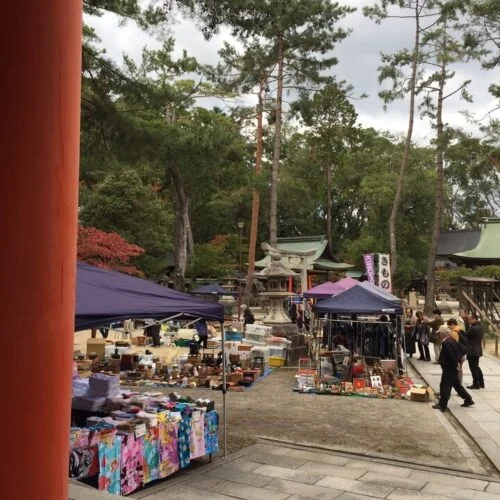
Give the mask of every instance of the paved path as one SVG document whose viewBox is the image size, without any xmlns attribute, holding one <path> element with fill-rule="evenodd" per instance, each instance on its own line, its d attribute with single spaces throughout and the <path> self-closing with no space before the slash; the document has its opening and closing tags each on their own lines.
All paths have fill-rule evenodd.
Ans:
<svg viewBox="0 0 500 500">
<path fill-rule="evenodd" d="M 404 465 L 390 460 L 363 458 L 350 454 L 333 452 L 266 441 L 262 441 L 228 457 L 200 468 L 188 471 L 156 485 L 132 494 L 129 498 L 148 500 L 227 500 L 236 498 L 250 500 L 296 500 L 309 498 L 346 500 L 382 498 L 393 500 L 428 498 L 428 499 L 500 500 L 500 479 L 421 466 Z M 112 498 L 84 488 L 74 488 L 69 497 L 78 500 L 86 500 Z"/>
<path fill-rule="evenodd" d="M 462 401 L 453 391 L 448 407 L 450 411 L 494 465 L 500 472 L 500 360 L 485 354 L 480 360 L 480 366 L 483 372 L 485 380 L 485 389 L 469 391 L 475 402 L 475 406 L 468 408 L 459 407 Z M 441 369 L 438 365 L 413 358 L 409 360 L 414 368 L 425 382 L 432 387 L 435 392 L 439 392 L 439 385 L 441 374 Z M 467 361 L 464 365 L 463 386 L 471 385 L 472 380 Z"/>
</svg>

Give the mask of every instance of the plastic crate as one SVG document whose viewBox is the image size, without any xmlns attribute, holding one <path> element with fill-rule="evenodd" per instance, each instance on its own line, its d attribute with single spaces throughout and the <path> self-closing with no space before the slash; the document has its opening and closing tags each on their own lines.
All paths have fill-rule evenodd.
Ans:
<svg viewBox="0 0 500 500">
<path fill-rule="evenodd" d="M 226 331 L 224 333 L 225 340 L 230 341 L 241 341 L 243 337 L 243 333 L 242 332 Z"/>
<path fill-rule="evenodd" d="M 269 357 L 268 365 L 271 367 L 283 367 L 285 364 L 286 359 L 275 356 L 270 356 L 272 357 Z"/>
<path fill-rule="evenodd" d="M 245 341 L 247 341 L 253 343 L 265 345 L 267 342 L 268 335 L 264 332 L 249 332 L 247 331 L 245 335 Z"/>
</svg>

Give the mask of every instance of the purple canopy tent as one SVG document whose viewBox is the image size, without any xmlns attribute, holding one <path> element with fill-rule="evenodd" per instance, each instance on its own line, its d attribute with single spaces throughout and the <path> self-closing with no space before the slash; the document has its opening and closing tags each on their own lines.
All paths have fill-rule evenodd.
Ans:
<svg viewBox="0 0 500 500">
<path fill-rule="evenodd" d="M 324 299 L 332 296 L 342 292 L 360 283 L 356 280 L 349 277 L 347 277 L 334 283 L 329 281 L 316 286 L 305 292 L 304 295 L 305 298 L 309 298 Z"/>
<path fill-rule="evenodd" d="M 208 320 L 223 321 L 224 317 L 223 305 L 195 298 L 191 296 L 162 286 L 149 281 L 120 273 L 115 271 L 105 270 L 79 261 L 77 265 L 77 285 L 75 331 L 98 327 L 129 318 L 146 318 L 163 319 L 170 316 L 177 315 L 181 318 L 203 318 Z"/>
</svg>

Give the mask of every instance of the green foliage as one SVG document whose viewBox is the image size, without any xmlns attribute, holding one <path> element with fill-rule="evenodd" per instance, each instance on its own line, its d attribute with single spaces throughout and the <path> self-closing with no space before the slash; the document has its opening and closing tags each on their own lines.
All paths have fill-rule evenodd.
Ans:
<svg viewBox="0 0 500 500">
<path fill-rule="evenodd" d="M 500 266 L 480 266 L 473 269 L 461 266 L 450 270 L 444 270 L 437 272 L 440 280 L 449 282 L 456 285 L 461 277 L 473 277 L 494 278 L 498 279 L 500 276 Z"/>
<path fill-rule="evenodd" d="M 299 129 L 285 122 L 279 172 L 278 224 L 280 236 L 326 234 L 328 205 L 331 204 L 333 247 L 340 257 L 362 267 L 361 254 L 389 251 L 388 226 L 403 149 L 399 139 L 374 130 L 359 127 L 348 84 L 334 80 L 331 69 L 336 62 L 332 49 L 349 34 L 338 22 L 353 10 L 326 0 L 179 0 L 168 2 L 194 14 L 208 38 L 222 25 L 229 26 L 242 49 L 226 44 L 220 52 L 221 63 L 209 68 L 186 53 L 174 57 L 175 41 L 167 36 L 157 50 L 145 49 L 138 64 L 125 55 L 123 62 L 110 60 L 93 30 L 85 26 L 82 65 L 81 219 L 85 224 L 117 233 L 146 250 L 134 263 L 152 277 L 164 271 L 167 252 L 175 247 L 174 217 L 179 213 L 179 188 L 184 192 L 195 252 L 186 271 L 193 277 L 221 277 L 237 269 L 239 253 L 236 222 L 245 221 L 245 237 L 249 227 L 252 189 L 260 192 L 259 242 L 268 238 L 270 169 L 273 152 L 278 44 L 284 42 L 284 92 L 294 100 L 289 110 L 299 119 Z M 483 131 L 483 137 L 472 137 L 462 131 L 446 129 L 440 141 L 429 147 L 412 147 L 397 222 L 398 256 L 397 285 L 418 272 L 424 275 L 432 227 L 436 177 L 434 152 L 439 145 L 445 153 L 445 228 L 473 227 L 499 209 L 500 126 L 493 120 Z M 443 42 L 443 30 L 422 30 L 427 48 L 419 57 L 419 64 L 449 62 L 466 54 L 482 57 L 486 68 L 498 65 L 498 2 L 491 0 L 455 0 L 442 6 L 449 22 L 458 23 L 457 8 L 467 12 L 477 25 L 461 29 L 465 40 L 446 39 L 448 54 L 431 61 Z M 150 32 L 165 25 L 172 13 L 161 1 L 117 0 L 84 0 L 85 12 L 94 17 L 110 11 Z M 251 92 L 265 78 L 264 170 L 258 179 L 254 174 L 254 109 L 233 107 L 229 112 L 202 107 L 202 99 L 212 96 L 232 97 Z M 379 73 L 384 104 L 407 96 L 408 76 L 414 56 L 410 49 L 383 55 Z M 435 92 L 442 76 L 433 70 L 418 73 L 420 97 L 430 118 L 436 117 Z M 393 6 L 415 8 L 415 0 L 381 0 L 364 11 L 377 22 L 390 17 Z M 438 3 L 427 1 L 425 15 Z M 426 26 L 435 22 L 436 17 L 426 17 Z M 450 68 L 444 77 L 453 76 Z"/>
<path fill-rule="evenodd" d="M 238 240 L 237 236 L 225 235 L 216 235 L 214 239 L 206 243 L 197 245 L 196 247 L 195 254 L 186 271 L 186 276 L 194 278 L 222 278 L 234 274 L 237 269 L 239 256 L 238 251 Z"/>
<path fill-rule="evenodd" d="M 80 219 L 83 225 L 95 227 L 104 231 L 117 233 L 122 236 L 128 241 L 145 249 L 145 254 L 137 258 L 135 262 L 148 276 L 155 277 L 162 273 L 166 267 L 167 253 L 171 248 L 170 233 L 169 229 L 172 222 L 172 215 L 170 205 L 157 194 L 155 186 L 145 183 L 137 171 L 130 169 L 124 169 L 114 173 L 107 174 L 104 180 L 91 189 L 83 187 L 84 194 L 81 198 L 84 203 L 80 206 Z"/>
</svg>

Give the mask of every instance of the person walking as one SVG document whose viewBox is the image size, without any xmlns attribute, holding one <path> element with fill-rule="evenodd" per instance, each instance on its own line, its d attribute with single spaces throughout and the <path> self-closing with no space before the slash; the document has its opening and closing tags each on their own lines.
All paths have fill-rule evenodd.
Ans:
<svg viewBox="0 0 500 500">
<path fill-rule="evenodd" d="M 469 317 L 469 326 L 465 333 L 469 348 L 467 355 L 467 359 L 472 376 L 472 384 L 466 388 L 471 389 L 476 389 L 485 388 L 483 373 L 479 365 L 479 359 L 483 354 L 482 341 L 483 343 L 484 332 L 478 316 L 474 313 L 471 313 Z"/>
<path fill-rule="evenodd" d="M 435 317 L 429 323 L 429 327 L 431 328 L 430 341 L 433 345 L 435 359 L 434 364 L 438 364 L 442 344 L 441 339 L 439 332 L 439 328 L 444 325 L 444 321 L 442 317 L 442 313 L 440 309 L 434 309 L 433 313 Z"/>
<path fill-rule="evenodd" d="M 463 364 L 466 358 L 469 348 L 468 342 L 465 336 L 465 333 L 461 326 L 458 324 L 458 320 L 455 318 L 449 318 L 447 321 L 447 325 L 450 331 L 450 336 L 457 342 L 458 342 L 461 348 L 462 356 L 460 363 L 459 374 L 459 381 L 463 386 Z"/>
<path fill-rule="evenodd" d="M 459 371 L 460 363 L 463 353 L 462 346 L 451 337 L 451 331 L 443 328 L 440 332 L 442 343 L 442 347 L 439 359 L 439 363 L 442 369 L 442 374 L 440 384 L 440 397 L 438 403 L 434 404 L 432 408 L 445 412 L 450 398 L 452 388 L 454 388 L 458 394 L 464 401 L 461 407 L 469 407 L 474 405 L 472 398 L 460 382 L 459 377 Z"/>
</svg>

